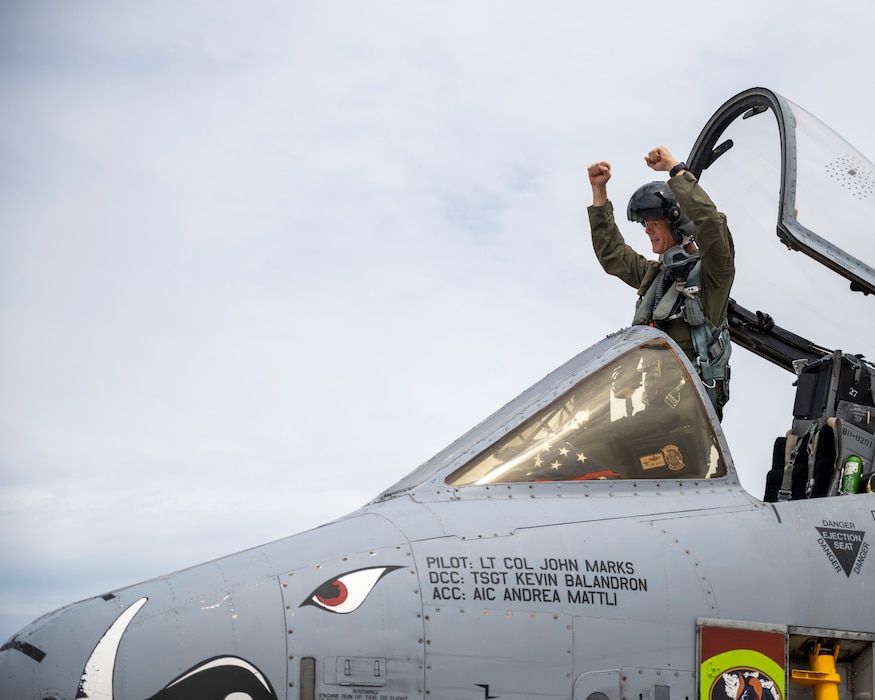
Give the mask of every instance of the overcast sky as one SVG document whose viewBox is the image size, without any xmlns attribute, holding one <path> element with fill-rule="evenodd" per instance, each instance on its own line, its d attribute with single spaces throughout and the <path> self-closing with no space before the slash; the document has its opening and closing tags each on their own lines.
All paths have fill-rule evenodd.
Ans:
<svg viewBox="0 0 875 700">
<path fill-rule="evenodd" d="M 719 6 L 698 2 L 246 2 L 4 0 L 0 9 L 0 523 L 0 643 L 38 615 L 63 604 L 313 527 L 359 507 L 571 356 L 630 322 L 635 292 L 603 274 L 588 242 L 586 165 L 605 158 L 615 166 L 609 192 L 621 208 L 635 187 L 656 177 L 642 162 L 647 149 L 662 143 L 683 159 L 713 111 L 734 94 L 756 85 L 771 88 L 817 115 L 870 158 L 875 157 L 871 7 L 865 0 L 823 6 L 821 2 L 739 0 Z M 789 429 L 793 377 L 736 350 L 732 394 L 724 427 L 744 486 L 760 497 L 773 438 Z M 765 308 L 792 329 L 800 298 L 771 307 L 756 291 L 736 288 L 732 295 L 747 307 Z M 628 239 L 647 252 L 639 226 L 624 223 Z M 799 256 L 789 254 L 775 268 L 792 277 Z M 777 413 L 763 414 L 764 394 L 779 400 Z M 739 251 L 755 248 L 735 232 Z"/>
</svg>

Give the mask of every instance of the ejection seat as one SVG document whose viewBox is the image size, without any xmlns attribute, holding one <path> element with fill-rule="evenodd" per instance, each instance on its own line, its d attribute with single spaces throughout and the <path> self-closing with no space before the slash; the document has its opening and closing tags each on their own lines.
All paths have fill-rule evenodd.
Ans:
<svg viewBox="0 0 875 700">
<path fill-rule="evenodd" d="M 812 362 L 800 361 L 796 367 L 797 377 L 792 427 L 786 435 L 776 439 L 773 452 L 772 467 L 766 478 L 764 501 L 769 502 L 833 496 L 848 492 L 842 488 L 842 475 L 848 458 L 857 457 L 863 463 L 857 493 L 874 491 L 873 462 L 875 454 L 875 368 L 857 356 L 836 351 Z"/>
</svg>

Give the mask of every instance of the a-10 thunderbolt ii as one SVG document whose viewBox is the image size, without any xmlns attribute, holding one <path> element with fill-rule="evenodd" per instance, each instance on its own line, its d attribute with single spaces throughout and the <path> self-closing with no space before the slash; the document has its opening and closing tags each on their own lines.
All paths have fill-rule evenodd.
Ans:
<svg viewBox="0 0 875 700">
<path fill-rule="evenodd" d="M 875 368 L 862 356 L 818 346 L 732 301 L 730 323 L 733 342 L 796 374 L 796 396 L 784 435 L 777 435 L 763 494 L 751 495 L 740 486 L 725 437 L 694 367 L 672 341 L 657 329 L 641 325 L 621 330 L 570 360 L 356 512 L 321 527 L 260 547 L 69 605 L 38 619 L 8 640 L 0 652 L 1 700 L 378 700 L 546 698 L 592 700 L 775 700 L 786 698 L 873 700 L 875 629 L 875 497 L 871 496 L 875 432 Z M 875 220 L 872 164 L 814 117 L 769 89 L 753 88 L 730 99 L 712 117 L 689 154 L 688 166 L 727 213 L 737 242 L 774 236 L 775 218 L 744 220 L 758 182 L 757 152 L 769 138 L 778 162 L 777 231 L 781 241 L 850 280 L 851 294 L 875 292 L 875 270 L 830 241 L 839 232 L 865 233 Z M 819 215 L 817 202 L 828 202 L 832 211 Z"/>
</svg>

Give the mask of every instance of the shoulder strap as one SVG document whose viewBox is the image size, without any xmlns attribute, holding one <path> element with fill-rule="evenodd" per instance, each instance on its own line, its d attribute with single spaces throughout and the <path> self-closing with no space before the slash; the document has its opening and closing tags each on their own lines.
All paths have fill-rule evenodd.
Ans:
<svg viewBox="0 0 875 700">
<path fill-rule="evenodd" d="M 716 404 L 717 382 L 729 380 L 729 359 L 731 355 L 731 343 L 728 322 L 725 318 L 718 328 L 705 314 L 699 299 L 699 280 L 701 261 L 697 261 L 688 275 L 682 292 L 686 298 L 684 309 L 684 317 L 690 327 L 692 341 L 697 357 L 698 370 L 711 400 Z"/>
<path fill-rule="evenodd" d="M 778 496 L 778 501 L 786 501 L 791 500 L 793 489 L 793 473 L 797 460 L 799 450 L 807 447 L 817 429 L 818 425 L 818 421 L 813 421 L 809 427 L 806 433 L 798 438 L 788 458 L 784 468 L 784 474 L 782 484 Z"/>
<path fill-rule="evenodd" d="M 684 290 L 684 282 L 674 282 L 666 270 L 662 269 L 660 273 L 652 282 L 643 295 L 639 297 L 636 307 L 636 312 L 633 318 L 633 325 L 647 324 L 652 321 L 659 324 L 684 315 L 686 321 L 686 313 L 681 309 L 687 302 Z"/>
<path fill-rule="evenodd" d="M 652 318 L 654 308 L 656 304 L 656 298 L 657 292 L 663 278 L 664 271 L 660 271 L 651 281 L 645 292 L 637 298 L 635 313 L 633 317 L 632 325 L 640 325 L 649 323 Z"/>
</svg>

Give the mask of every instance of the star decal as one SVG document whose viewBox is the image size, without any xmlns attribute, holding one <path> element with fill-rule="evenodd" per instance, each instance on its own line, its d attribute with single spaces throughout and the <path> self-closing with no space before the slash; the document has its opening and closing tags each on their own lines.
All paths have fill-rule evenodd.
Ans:
<svg viewBox="0 0 875 700">
<path fill-rule="evenodd" d="M 540 449 L 537 456 L 530 457 L 528 476 L 531 481 L 571 481 L 601 479 L 613 479 L 620 478 L 620 474 L 616 473 L 597 459 L 588 456 L 580 449 L 571 443 L 557 440 L 554 444 Z"/>
</svg>

